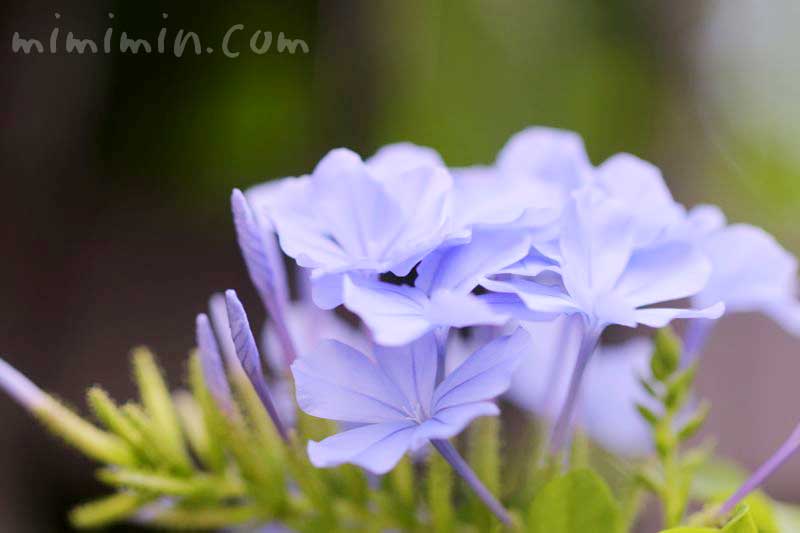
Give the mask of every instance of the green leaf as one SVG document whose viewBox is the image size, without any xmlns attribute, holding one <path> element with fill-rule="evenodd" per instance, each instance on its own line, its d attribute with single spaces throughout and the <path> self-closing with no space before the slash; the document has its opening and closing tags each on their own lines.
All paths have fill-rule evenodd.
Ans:
<svg viewBox="0 0 800 533">
<path fill-rule="evenodd" d="M 117 406 L 105 390 L 97 386 L 90 388 L 87 394 L 87 401 L 97 419 L 111 431 L 121 437 L 137 450 L 143 453 L 146 449 L 143 436 Z"/>
<path fill-rule="evenodd" d="M 679 368 L 681 348 L 680 340 L 670 328 L 663 328 L 656 333 L 655 340 L 655 349 L 651 361 L 651 370 L 654 377 L 658 380 L 664 382 Z"/>
<path fill-rule="evenodd" d="M 71 524 L 78 529 L 96 529 L 126 519 L 138 511 L 140 507 L 154 498 L 130 492 L 121 492 L 74 508 L 70 513 L 69 519 Z"/>
<path fill-rule="evenodd" d="M 655 387 L 651 384 L 649 380 L 644 377 L 640 376 L 638 380 L 641 386 L 650 397 L 655 398 L 659 398 L 659 394 Z"/>
<path fill-rule="evenodd" d="M 694 364 L 674 375 L 668 382 L 664 402 L 665 406 L 672 412 L 678 412 L 683 406 L 688 398 L 695 380 L 696 375 L 697 365 Z"/>
<path fill-rule="evenodd" d="M 635 407 L 638 412 L 651 426 L 655 426 L 659 422 L 659 418 L 657 414 L 647 407 L 641 404 L 636 404 Z"/>
<path fill-rule="evenodd" d="M 703 402 L 695 413 L 684 425 L 678 432 L 678 439 L 682 442 L 689 439 L 694 436 L 701 427 L 702 427 L 706 420 L 710 410 L 710 404 L 707 402 Z"/>
<path fill-rule="evenodd" d="M 43 404 L 33 410 L 33 414 L 54 434 L 89 457 L 101 462 L 125 466 L 137 466 L 140 460 L 129 444 L 117 435 L 101 430 L 53 398 L 48 396 Z"/>
<path fill-rule="evenodd" d="M 597 474 L 588 470 L 575 470 L 565 475 L 554 479 L 545 486 L 534 500 L 529 512 L 527 533 L 585 533 L 589 531 L 596 533 L 622 533 L 622 522 L 619 507 L 607 485 Z"/>
<path fill-rule="evenodd" d="M 758 533 L 770 533 L 789 532 L 789 530 L 779 528 L 777 521 L 773 502 L 764 493 L 757 491 L 745 498 L 743 503 L 749 508 L 749 514 L 757 527 Z"/>
<path fill-rule="evenodd" d="M 135 489 L 141 492 L 193 498 L 214 498 L 221 499 L 239 497 L 243 496 L 244 488 L 241 484 L 217 477 L 199 474 L 187 479 L 141 471 L 116 468 L 114 469 L 101 469 L 98 473 L 98 479 L 107 484 L 115 487 Z"/>
</svg>

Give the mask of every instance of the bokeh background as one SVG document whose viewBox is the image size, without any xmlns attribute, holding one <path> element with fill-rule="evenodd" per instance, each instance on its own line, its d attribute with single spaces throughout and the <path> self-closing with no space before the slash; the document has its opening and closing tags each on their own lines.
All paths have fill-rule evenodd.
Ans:
<svg viewBox="0 0 800 533">
<path fill-rule="evenodd" d="M 580 131 L 596 164 L 617 151 L 629 151 L 659 164 L 679 201 L 720 203 L 732 220 L 753 222 L 776 234 L 791 251 L 800 251 L 800 103 L 800 4 L 794 0 L 614 1 L 417 0 L 198 2 L 65 2 L 4 2 L 0 8 L 0 170 L 3 207 L 0 211 L 0 353 L 45 388 L 81 406 L 86 385 L 102 383 L 120 400 L 133 395 L 127 363 L 129 348 L 145 343 L 156 350 L 174 383 L 183 379 L 185 355 L 193 343 L 193 318 L 213 291 L 231 287 L 241 291 L 252 309 L 258 308 L 236 248 L 228 208 L 229 191 L 271 178 L 307 172 L 329 148 L 346 145 L 366 155 L 388 142 L 407 140 L 437 148 L 453 166 L 489 162 L 511 134 L 533 123 Z M 718 327 L 702 367 L 700 389 L 715 405 L 707 431 L 718 436 L 720 452 L 751 468 L 767 456 L 800 417 L 800 343 L 760 317 L 733 317 Z M 103 492 L 92 476 L 91 465 L 50 438 L 16 405 L 0 397 L 0 530 L 20 533 L 66 531 L 66 508 Z M 44 54 L 21 55 L 10 51 L 13 32 L 47 42 L 53 27 L 100 39 L 108 27 L 153 41 L 165 25 L 170 41 L 181 27 L 217 44 L 230 26 L 244 24 L 235 41 L 240 48 L 257 28 L 306 40 L 310 53 L 256 55 L 245 51 L 235 60 L 220 55 Z M 798 457 L 768 483 L 772 495 L 800 501 L 800 461 Z"/>
</svg>

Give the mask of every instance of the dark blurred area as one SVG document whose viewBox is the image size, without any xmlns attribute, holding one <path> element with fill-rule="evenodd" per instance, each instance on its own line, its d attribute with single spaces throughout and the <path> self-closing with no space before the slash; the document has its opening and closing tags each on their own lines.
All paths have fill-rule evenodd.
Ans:
<svg viewBox="0 0 800 533">
<path fill-rule="evenodd" d="M 120 2 L 5 2 L 0 9 L 2 80 L 0 84 L 0 165 L 4 193 L 0 227 L 0 354 L 44 388 L 81 407 L 86 386 L 101 382 L 120 401 L 133 395 L 126 354 L 141 343 L 154 348 L 174 385 L 183 382 L 185 356 L 193 344 L 193 318 L 214 291 L 235 287 L 253 310 L 259 308 L 239 256 L 228 211 L 229 191 L 271 178 L 306 173 L 329 148 L 345 145 L 367 155 L 385 143 L 406 140 L 435 147 L 452 166 L 489 162 L 511 134 L 533 123 L 581 132 L 595 163 L 618 151 L 628 151 L 659 164 L 679 201 L 719 203 L 732 219 L 763 225 L 795 252 L 800 244 L 800 229 L 792 222 L 800 204 L 800 110 L 797 106 L 800 8 L 790 0 L 766 4 L 742 0 L 707 2 L 444 0 L 308 2 Z M 707 431 L 718 436 L 720 452 L 752 468 L 776 448 L 800 415 L 798 342 L 758 317 L 727 318 L 716 333 L 701 373 L 701 391 L 716 405 Z M 24 532 L 67 531 L 66 510 L 103 492 L 88 463 L 45 434 L 22 409 L 4 397 L 0 401 L 0 531 Z M 796 459 L 768 484 L 773 496 L 800 500 L 800 460 Z M 66 32 L 101 42 L 108 28 L 113 28 L 114 53 L 66 53 Z M 167 54 L 118 52 L 120 32 L 155 43 L 161 28 L 167 28 Z M 215 51 L 176 57 L 171 48 L 179 29 L 196 32 Z M 273 48 L 262 56 L 249 51 L 249 41 L 256 30 L 273 32 Z M 42 41 L 46 52 L 26 54 L 12 51 L 13 34 Z M 309 52 L 277 52 L 278 33 L 306 42 Z M 218 48 L 226 32 L 237 23 L 245 26 L 230 39 L 241 56 L 229 59 Z M 60 27 L 57 53 L 48 53 L 49 38 Z"/>
</svg>

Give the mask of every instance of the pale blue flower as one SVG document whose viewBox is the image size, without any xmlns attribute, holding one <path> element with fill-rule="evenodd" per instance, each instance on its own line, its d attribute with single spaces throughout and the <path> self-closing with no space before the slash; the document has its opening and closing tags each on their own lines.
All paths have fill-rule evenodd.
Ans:
<svg viewBox="0 0 800 533">
<path fill-rule="evenodd" d="M 345 273 L 377 276 L 388 271 L 403 277 L 427 254 L 449 239 L 468 238 L 469 232 L 455 225 L 452 215 L 452 197 L 453 181 L 448 171 L 428 150 L 408 145 L 401 145 L 386 148 L 364 163 L 357 154 L 345 149 L 333 150 L 321 160 L 310 176 L 283 179 L 279 186 L 271 187 L 272 198 L 253 201 L 258 205 L 270 209 L 265 215 L 271 220 L 278 234 L 282 249 L 302 267 L 311 269 L 314 301 L 322 308 L 331 308 L 343 303 L 342 284 Z"/>
<path fill-rule="evenodd" d="M 396 348 L 376 347 L 371 357 L 335 341 L 324 342 L 318 349 L 300 358 L 292 365 L 297 391 L 297 400 L 302 410 L 313 416 L 362 425 L 318 442 L 308 442 L 308 452 L 312 463 L 319 467 L 330 467 L 346 463 L 356 464 L 374 473 L 387 473 L 409 450 L 417 450 L 432 440 L 447 439 L 459 433 L 475 417 L 500 414 L 497 406 L 490 401 L 508 388 L 514 369 L 530 347 L 529 335 L 520 329 L 512 335 L 496 339 L 473 354 L 437 386 L 437 343 L 433 335 L 424 336 L 412 344 Z"/>
<path fill-rule="evenodd" d="M 552 445 L 554 450 L 560 450 L 566 442 L 576 407 L 580 388 L 587 365 L 605 328 L 613 324 L 634 327 L 639 324 L 661 328 L 676 318 L 718 318 L 724 310 L 724 304 L 718 303 L 701 310 L 653 306 L 696 295 L 704 288 L 711 274 L 711 263 L 693 244 L 677 240 L 664 240 L 648 231 L 652 239 L 659 238 L 645 246 L 638 245 L 645 234 L 637 228 L 636 221 L 625 204 L 597 187 L 590 186 L 572 193 L 572 198 L 565 209 L 558 244 L 558 270 L 547 269 L 534 276 L 503 274 L 483 284 L 491 290 L 516 294 L 525 309 L 546 317 L 579 316 L 582 328 L 581 343 L 571 376 L 569 388 L 555 427 Z"/>
<path fill-rule="evenodd" d="M 681 241 L 666 241 L 661 244 L 642 248 L 636 246 L 637 230 L 633 219 L 623 204 L 600 190 L 591 187 L 575 192 L 565 211 L 559 243 L 558 269 L 549 267 L 544 260 L 536 264 L 540 274 L 534 267 L 530 275 L 503 274 L 483 284 L 492 291 L 515 293 L 529 310 L 552 315 L 578 315 L 583 317 L 587 330 L 598 332 L 608 325 L 617 324 L 633 327 L 640 324 L 661 328 L 675 318 L 717 318 L 725 308 L 718 303 L 702 310 L 656 307 L 652 305 L 696 295 L 703 289 L 711 274 L 711 263 L 696 247 Z"/>
</svg>

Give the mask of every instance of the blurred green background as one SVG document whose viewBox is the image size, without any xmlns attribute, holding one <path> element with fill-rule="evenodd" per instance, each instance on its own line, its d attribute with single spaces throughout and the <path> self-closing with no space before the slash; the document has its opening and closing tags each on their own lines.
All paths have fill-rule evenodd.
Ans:
<svg viewBox="0 0 800 533">
<path fill-rule="evenodd" d="M 406 140 L 434 147 L 454 166 L 490 162 L 510 135 L 529 125 L 546 125 L 579 131 L 595 164 L 617 151 L 629 151 L 659 164 L 679 201 L 720 203 L 732 220 L 753 222 L 776 234 L 793 251 L 800 249 L 800 232 L 794 216 L 800 206 L 800 37 L 800 5 L 792 0 L 645 1 L 367 0 L 360 1 L 214 2 L 7 2 L 0 7 L 2 46 L 0 161 L 4 188 L 0 230 L 4 253 L 0 268 L 0 351 L 44 387 L 74 403 L 82 403 L 83 387 L 102 381 L 122 400 L 131 394 L 125 355 L 133 345 L 148 344 L 159 352 L 173 382 L 181 382 L 184 355 L 193 344 L 192 321 L 212 292 L 233 286 L 256 304 L 235 246 L 228 210 L 229 190 L 277 177 L 307 173 L 328 149 L 345 145 L 367 156 L 385 143 Z M 701 389 L 718 405 L 708 428 L 720 438 L 720 451 L 751 467 L 768 455 L 800 415 L 798 344 L 763 319 L 729 318 L 718 331 L 704 365 Z M 67 507 L 100 492 L 88 465 L 44 435 L 15 405 L 0 400 L 0 521 L 5 532 L 64 531 Z M 74 34 L 101 39 L 107 28 L 153 42 L 165 26 L 169 48 L 178 29 L 192 30 L 214 48 L 234 24 L 245 25 L 232 42 L 243 52 L 235 60 L 218 53 L 177 57 L 170 54 L 14 54 L 10 48 L 14 32 L 46 42 L 54 26 Z M 252 54 L 246 42 L 256 29 L 305 40 L 310 52 Z M 779 497 L 800 499 L 800 465 L 796 459 L 769 486 Z"/>
</svg>

